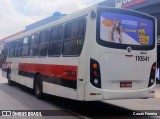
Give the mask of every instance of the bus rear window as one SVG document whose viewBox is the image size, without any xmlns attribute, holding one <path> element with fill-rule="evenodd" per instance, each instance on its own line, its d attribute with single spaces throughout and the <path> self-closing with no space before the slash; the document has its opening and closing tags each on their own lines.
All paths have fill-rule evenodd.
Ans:
<svg viewBox="0 0 160 119">
<path fill-rule="evenodd" d="M 99 14 L 100 19 L 99 20 L 100 24 L 99 29 L 99 35 L 100 33 L 99 40 L 100 40 L 104 43 L 106 43 L 106 42 L 111 44 L 124 45 L 134 46 L 141 47 L 141 46 L 145 47 L 149 46 L 154 45 L 154 24 L 152 20 L 148 19 L 149 16 L 146 16 L 146 18 L 138 16 L 127 14 L 107 12 L 104 11 Z"/>
</svg>

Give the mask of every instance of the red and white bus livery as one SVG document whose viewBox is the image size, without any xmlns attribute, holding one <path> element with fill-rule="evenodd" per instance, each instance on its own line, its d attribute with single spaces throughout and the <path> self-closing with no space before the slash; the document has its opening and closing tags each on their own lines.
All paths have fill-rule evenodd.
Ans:
<svg viewBox="0 0 160 119">
<path fill-rule="evenodd" d="M 7 77 L 9 85 L 11 85 L 15 82 L 34 89 L 36 97 L 41 98 L 44 93 L 76 100 L 88 101 L 99 100 L 115 99 L 138 98 L 149 98 L 154 96 L 156 62 L 156 20 L 154 17 L 138 12 L 131 10 L 94 6 L 89 8 L 88 8 L 66 16 L 58 20 L 43 26 L 10 39 L 6 41 L 2 54 L 6 63 L 3 64 L 3 76 Z"/>
</svg>

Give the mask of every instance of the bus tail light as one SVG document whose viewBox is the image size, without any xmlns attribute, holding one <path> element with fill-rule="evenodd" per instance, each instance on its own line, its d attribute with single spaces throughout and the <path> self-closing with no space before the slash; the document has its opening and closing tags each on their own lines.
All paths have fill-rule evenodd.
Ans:
<svg viewBox="0 0 160 119">
<path fill-rule="evenodd" d="M 98 72 L 96 71 L 94 71 L 93 74 L 94 76 L 98 76 Z"/>
<path fill-rule="evenodd" d="M 155 82 L 156 68 L 156 64 L 155 62 L 152 66 L 151 70 L 150 75 L 148 86 L 149 87 L 151 87 Z"/>
<path fill-rule="evenodd" d="M 96 60 L 92 59 L 90 61 L 90 81 L 92 85 L 98 88 L 101 88 L 101 81 L 100 68 L 99 64 Z"/>
<path fill-rule="evenodd" d="M 97 69 L 98 66 L 97 63 L 95 63 L 91 66 L 95 69 Z"/>
</svg>

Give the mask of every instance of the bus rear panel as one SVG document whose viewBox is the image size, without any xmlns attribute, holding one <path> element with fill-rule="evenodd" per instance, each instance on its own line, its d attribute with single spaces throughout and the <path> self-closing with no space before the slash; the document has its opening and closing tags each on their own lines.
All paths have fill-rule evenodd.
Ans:
<svg viewBox="0 0 160 119">
<path fill-rule="evenodd" d="M 86 100 L 90 100 L 101 99 L 103 100 L 108 99 L 115 99 L 138 98 L 145 98 L 154 97 L 155 76 L 156 68 L 156 24 L 156 20 L 152 17 L 138 12 L 121 9 L 105 8 L 98 8 L 97 13 L 97 17 L 96 28 L 95 33 L 96 31 L 96 38 L 92 48 L 93 53 L 91 53 L 90 64 L 90 82 L 86 84 Z"/>
</svg>

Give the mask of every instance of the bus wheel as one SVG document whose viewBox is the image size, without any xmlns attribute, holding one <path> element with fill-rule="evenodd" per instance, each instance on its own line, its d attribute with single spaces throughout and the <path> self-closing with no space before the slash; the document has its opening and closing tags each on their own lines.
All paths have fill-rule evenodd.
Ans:
<svg viewBox="0 0 160 119">
<path fill-rule="evenodd" d="M 7 73 L 8 85 L 11 86 L 13 85 L 13 81 L 11 79 L 11 73 L 9 73 L 9 70 Z"/>
<path fill-rule="evenodd" d="M 34 88 L 35 95 L 38 99 L 42 99 L 43 97 L 43 89 L 42 84 L 41 75 L 37 75 L 35 79 Z"/>
</svg>

